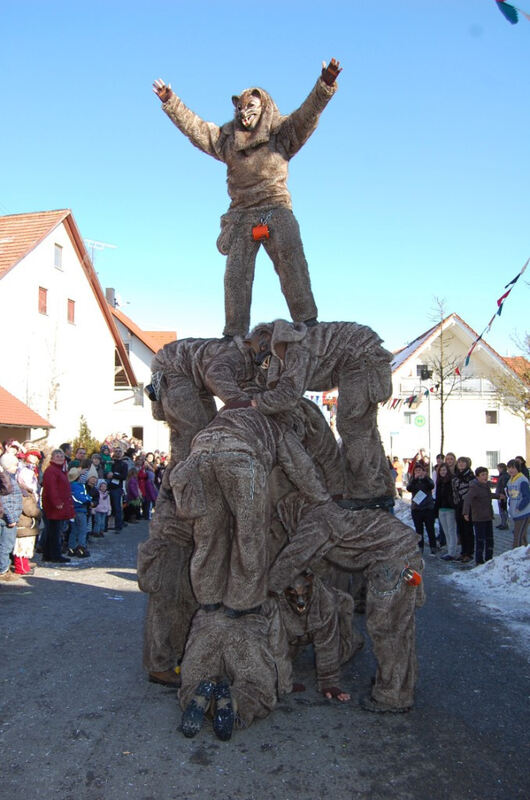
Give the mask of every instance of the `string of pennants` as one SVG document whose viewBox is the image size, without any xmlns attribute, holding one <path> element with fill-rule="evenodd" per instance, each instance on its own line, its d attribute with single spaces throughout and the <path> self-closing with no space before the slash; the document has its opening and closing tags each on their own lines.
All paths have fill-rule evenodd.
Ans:
<svg viewBox="0 0 530 800">
<path fill-rule="evenodd" d="M 495 0 L 498 9 L 508 21 L 512 24 L 518 24 L 518 13 L 522 14 L 526 19 L 530 21 L 530 14 L 517 7 L 502 0 Z"/>
<path fill-rule="evenodd" d="M 490 329 L 496 317 L 501 315 L 505 303 L 514 286 L 525 271 L 530 261 L 530 257 L 525 263 L 519 273 L 508 283 L 504 287 L 505 291 L 497 301 L 497 310 L 488 323 L 482 332 L 473 342 L 464 360 L 463 366 L 467 367 L 469 363 L 471 355 L 478 344 Z M 417 406 L 421 402 L 423 397 L 427 397 L 431 393 L 435 392 L 439 389 L 439 384 L 423 390 L 420 394 L 414 394 L 404 398 L 389 398 L 389 400 L 381 404 L 382 408 L 387 408 L 390 410 L 398 410 L 403 406 L 408 406 L 410 409 L 413 405 Z M 460 369 L 457 365 L 453 373 L 460 377 L 461 373 Z"/>
<path fill-rule="evenodd" d="M 515 278 L 505 285 L 504 289 L 506 290 L 497 301 L 497 310 L 488 323 L 482 332 L 473 342 L 465 358 L 464 366 L 467 367 L 472 353 L 479 342 L 490 329 L 496 317 L 501 315 L 504 304 L 512 289 L 526 269 L 530 261 L 530 258 L 529 258 Z M 460 375 L 458 368 L 455 371 L 456 374 Z"/>
</svg>

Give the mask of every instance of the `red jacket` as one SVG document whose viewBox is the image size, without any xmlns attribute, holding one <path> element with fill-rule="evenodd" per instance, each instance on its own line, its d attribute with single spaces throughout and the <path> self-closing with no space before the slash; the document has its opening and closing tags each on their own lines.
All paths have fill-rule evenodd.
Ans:
<svg viewBox="0 0 530 800">
<path fill-rule="evenodd" d="M 72 498 L 69 480 L 62 467 L 52 462 L 45 471 L 43 475 L 43 482 L 42 503 L 44 512 L 47 518 L 53 520 L 63 520 L 75 518 L 75 513 Z"/>
</svg>

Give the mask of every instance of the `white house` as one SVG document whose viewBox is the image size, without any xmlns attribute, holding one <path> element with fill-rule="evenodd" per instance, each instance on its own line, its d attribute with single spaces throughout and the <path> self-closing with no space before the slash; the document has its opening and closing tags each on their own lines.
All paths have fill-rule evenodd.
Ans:
<svg viewBox="0 0 530 800">
<path fill-rule="evenodd" d="M 443 451 L 471 457 L 474 467 L 481 465 L 495 470 L 497 463 L 527 453 L 527 434 L 524 421 L 511 413 L 497 401 L 492 381 L 498 372 L 517 376 L 506 361 L 482 339 L 474 348 L 466 365 L 466 357 L 477 335 L 457 314 L 451 314 L 439 324 L 431 328 L 393 356 L 393 395 L 379 411 L 378 422 L 386 453 L 403 458 L 412 457 L 421 448 L 430 453 L 432 461 L 441 449 L 441 403 L 444 398 L 444 435 Z"/>
<path fill-rule="evenodd" d="M 106 289 L 106 297 L 112 314 L 138 382 L 137 388 L 131 388 L 127 383 L 124 371 L 118 372 L 116 378 L 116 396 L 115 405 L 119 418 L 120 429 L 143 441 L 145 449 L 169 451 L 169 429 L 166 424 L 153 419 L 151 412 L 151 404 L 144 392 L 144 387 L 150 382 L 151 372 L 151 364 L 153 357 L 160 348 L 177 338 L 175 331 L 144 331 L 116 306 L 114 289 Z"/>
<path fill-rule="evenodd" d="M 29 425 L 32 439 L 42 438 L 55 445 L 73 439 L 79 430 L 80 416 L 84 416 L 93 435 L 100 439 L 117 430 L 133 436 L 132 426 L 147 428 L 151 421 L 150 404 L 143 404 L 143 394 L 128 354 L 128 348 L 118 332 L 116 317 L 106 300 L 71 211 L 63 210 L 0 216 L 0 298 L 4 330 L 8 332 L 2 350 L 0 385 L 7 393 L 34 413 L 34 418 L 25 412 L 24 422 L 40 421 L 41 427 Z M 13 421 L 14 401 L 9 401 L 9 413 L 0 414 L 0 429 Z M 124 390 L 139 403 L 140 414 L 131 415 L 132 402 L 124 401 Z M 157 423 L 161 432 L 159 441 L 167 441 L 163 423 Z M 141 358 L 137 361 L 142 382 L 144 374 Z"/>
</svg>

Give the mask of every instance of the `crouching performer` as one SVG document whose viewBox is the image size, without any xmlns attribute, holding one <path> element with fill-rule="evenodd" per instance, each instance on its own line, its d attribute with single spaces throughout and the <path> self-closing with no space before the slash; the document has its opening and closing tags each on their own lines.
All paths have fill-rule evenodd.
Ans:
<svg viewBox="0 0 530 800">
<path fill-rule="evenodd" d="M 395 491 L 395 483 L 387 462 L 377 426 L 377 404 L 389 398 L 392 390 L 391 367 L 392 354 L 382 347 L 380 337 L 369 327 L 351 322 L 321 322 L 311 328 L 301 323 L 294 325 L 283 320 L 278 320 L 272 323 L 257 326 L 246 340 L 261 367 L 255 380 L 265 389 L 252 400 L 252 405 L 266 415 L 274 414 L 291 409 L 298 403 L 305 391 L 323 391 L 338 387 L 337 428 L 340 433 L 345 464 L 345 494 L 350 508 L 375 507 L 392 508 Z"/>
<path fill-rule="evenodd" d="M 292 584 L 277 599 L 279 611 L 289 646 L 290 657 L 294 659 L 301 649 L 309 644 L 313 645 L 315 657 L 318 690 L 328 699 L 335 698 L 341 702 L 350 701 L 350 694 L 340 689 L 340 669 L 364 644 L 362 636 L 353 625 L 353 601 L 351 596 L 332 587 L 328 587 L 314 574 L 309 569 L 295 578 Z M 294 691 L 302 691 L 306 688 L 304 684 L 294 684 Z"/>
<path fill-rule="evenodd" d="M 332 564 L 348 571 L 362 571 L 367 582 L 366 624 L 378 665 L 371 694 L 361 700 L 362 708 L 377 712 L 404 712 L 412 709 L 417 671 L 415 647 L 415 609 L 424 603 L 424 593 L 420 575 L 423 563 L 418 551 L 414 531 L 387 512 L 377 509 L 368 509 L 353 512 L 339 507 L 331 501 L 318 505 L 309 503 L 298 494 L 292 493 L 278 503 L 278 512 L 291 540 L 279 554 L 270 570 L 269 585 L 271 591 L 280 593 L 293 582 L 298 574 L 323 558 Z"/>
<path fill-rule="evenodd" d="M 247 613 L 259 607 L 268 596 L 268 542 L 270 523 L 270 511 L 268 497 L 268 478 L 274 466 L 279 464 L 293 484 L 307 497 L 323 502 L 330 497 L 304 448 L 291 431 L 282 429 L 278 423 L 252 408 L 221 411 L 210 424 L 196 435 L 192 443 L 190 456 L 171 470 L 170 481 L 179 518 L 193 521 L 194 549 L 190 566 L 191 583 L 196 598 L 204 609 L 223 604 L 227 613 Z"/>
<path fill-rule="evenodd" d="M 182 711 L 182 731 L 186 737 L 194 737 L 203 725 L 205 714 L 209 712 L 212 717 L 214 734 L 222 740 L 229 740 L 234 728 L 247 728 L 254 719 L 264 717 L 273 710 L 279 698 L 292 691 L 292 668 L 288 653 L 286 638 L 276 606 L 267 601 L 258 613 L 250 613 L 236 618 L 227 616 L 222 609 L 212 610 L 199 609 L 194 617 L 182 664 L 182 685 L 179 695 Z"/>
</svg>

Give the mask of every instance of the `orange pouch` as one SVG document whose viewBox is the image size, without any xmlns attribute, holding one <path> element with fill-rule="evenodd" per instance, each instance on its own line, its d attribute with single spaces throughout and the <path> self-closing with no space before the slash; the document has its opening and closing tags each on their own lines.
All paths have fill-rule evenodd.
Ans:
<svg viewBox="0 0 530 800">
<path fill-rule="evenodd" d="M 252 236 L 255 241 L 261 241 L 270 238 L 270 233 L 268 225 L 264 224 L 260 224 L 252 228 Z"/>
</svg>

